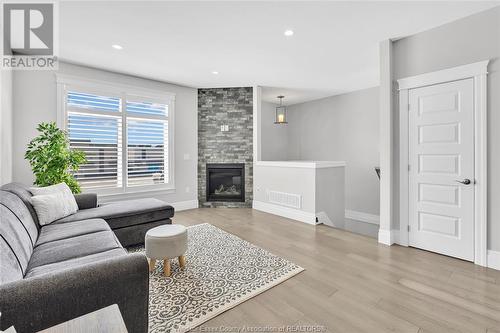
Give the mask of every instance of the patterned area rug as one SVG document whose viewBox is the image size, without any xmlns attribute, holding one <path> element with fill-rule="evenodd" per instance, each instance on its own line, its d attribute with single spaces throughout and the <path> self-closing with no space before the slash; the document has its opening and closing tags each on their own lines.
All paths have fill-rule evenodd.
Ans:
<svg viewBox="0 0 500 333">
<path fill-rule="evenodd" d="M 188 251 L 186 255 L 187 267 L 180 271 L 177 260 L 171 260 L 172 270 L 172 277 L 164 277 L 162 263 L 157 263 L 156 270 L 150 275 L 149 332 L 186 332 L 194 328 L 227 310 L 271 288 L 304 270 L 299 266 L 220 229 L 212 225 L 206 223 L 188 227 Z M 144 247 L 129 248 L 129 252 L 144 252 Z"/>
</svg>

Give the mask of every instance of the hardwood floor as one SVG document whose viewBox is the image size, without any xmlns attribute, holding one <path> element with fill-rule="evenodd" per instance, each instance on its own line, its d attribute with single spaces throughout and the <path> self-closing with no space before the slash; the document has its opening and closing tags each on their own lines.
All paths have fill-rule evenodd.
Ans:
<svg viewBox="0 0 500 333">
<path fill-rule="evenodd" d="M 229 327 L 260 327 L 260 332 L 270 332 L 276 327 L 295 325 L 323 325 L 326 332 L 479 332 L 500 332 L 500 271 L 480 267 L 468 262 L 412 248 L 379 245 L 375 239 L 320 225 L 316 227 L 250 209 L 206 208 L 179 212 L 174 216 L 174 223 L 189 225 L 209 223 L 298 264 L 307 269 L 300 274 L 203 324 L 197 331 L 214 332 L 238 332 Z M 267 326 L 270 330 L 261 330 Z M 220 330 L 214 328 L 223 326 Z"/>
</svg>

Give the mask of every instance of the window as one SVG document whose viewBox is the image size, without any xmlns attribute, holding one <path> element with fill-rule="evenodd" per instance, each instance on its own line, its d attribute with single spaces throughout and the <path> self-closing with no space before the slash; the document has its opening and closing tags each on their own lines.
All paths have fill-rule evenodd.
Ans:
<svg viewBox="0 0 500 333">
<path fill-rule="evenodd" d="M 85 151 L 88 162 L 74 175 L 84 191 L 93 191 L 101 193 L 121 193 L 154 189 L 173 188 L 172 175 L 172 148 L 171 121 L 173 113 L 174 99 L 173 94 L 144 91 L 128 87 L 79 82 L 58 78 L 61 105 L 59 124 L 67 130 L 71 148 Z"/>
<path fill-rule="evenodd" d="M 118 188 L 122 186 L 121 167 L 122 154 L 121 135 L 121 117 L 116 117 L 97 115 L 90 115 L 69 111 L 68 114 L 68 132 L 70 140 L 70 148 L 81 150 L 86 153 L 87 161 L 75 175 L 80 184 L 83 189 L 102 188 Z"/>
</svg>

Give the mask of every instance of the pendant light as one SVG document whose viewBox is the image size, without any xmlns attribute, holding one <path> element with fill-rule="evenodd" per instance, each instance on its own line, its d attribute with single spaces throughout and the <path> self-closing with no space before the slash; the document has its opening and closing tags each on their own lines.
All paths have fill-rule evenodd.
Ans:
<svg viewBox="0 0 500 333">
<path fill-rule="evenodd" d="M 280 100 L 279 106 L 276 107 L 275 124 L 287 124 L 286 113 L 286 106 L 283 105 L 283 98 L 286 96 L 281 95 L 276 97 Z"/>
</svg>

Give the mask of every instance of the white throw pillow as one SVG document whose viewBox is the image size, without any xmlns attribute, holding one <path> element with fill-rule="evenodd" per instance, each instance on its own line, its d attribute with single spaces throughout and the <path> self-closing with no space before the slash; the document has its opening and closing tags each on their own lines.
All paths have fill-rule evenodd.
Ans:
<svg viewBox="0 0 500 333">
<path fill-rule="evenodd" d="M 31 202 L 37 214 L 40 225 L 44 225 L 49 224 L 54 221 L 75 213 L 78 211 L 78 206 L 72 193 L 68 186 L 64 182 L 59 184 L 46 187 L 34 187 L 29 189 L 33 195 L 31 198 Z"/>
<path fill-rule="evenodd" d="M 63 182 L 58 184 L 44 187 L 34 187 L 30 188 L 30 192 L 35 196 L 40 195 L 46 195 L 60 193 L 64 196 L 65 205 L 70 213 L 71 214 L 78 210 L 78 206 L 74 196 L 71 190 L 67 184 Z"/>
</svg>

